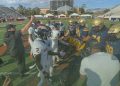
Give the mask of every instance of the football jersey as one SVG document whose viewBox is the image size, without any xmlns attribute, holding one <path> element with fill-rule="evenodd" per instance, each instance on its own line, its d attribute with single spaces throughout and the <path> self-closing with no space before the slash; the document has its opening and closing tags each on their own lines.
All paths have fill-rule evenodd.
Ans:
<svg viewBox="0 0 120 86">
<path fill-rule="evenodd" d="M 35 56 L 39 54 L 40 54 L 41 59 L 40 62 L 44 70 L 45 70 L 49 69 L 47 68 L 48 64 L 48 53 L 47 44 L 46 46 L 45 42 L 38 38 L 36 38 L 33 43 L 32 46 L 32 50 L 33 56 Z"/>
<path fill-rule="evenodd" d="M 95 28 L 94 26 L 91 30 L 90 35 L 92 38 L 97 40 L 101 45 L 101 46 L 105 46 L 106 44 L 106 42 L 105 42 L 108 36 L 108 32 L 107 34 L 108 30 L 106 27 L 105 28 L 104 26 L 102 30 L 97 32 L 94 30 Z"/>
<path fill-rule="evenodd" d="M 60 34 L 59 30 L 52 30 L 51 34 L 51 38 L 54 39 L 58 39 L 58 38 Z"/>
<path fill-rule="evenodd" d="M 32 45 L 33 54 L 35 55 L 44 53 L 44 52 L 46 48 L 46 44 L 45 46 L 44 41 L 43 43 L 41 39 L 40 41 L 37 37 L 37 39 L 35 39 Z"/>
<path fill-rule="evenodd" d="M 120 55 L 120 40 L 116 40 L 114 41 L 107 41 L 106 49 L 108 53 L 115 55 L 119 55 L 118 54 Z"/>
<path fill-rule="evenodd" d="M 119 79 L 120 64 L 116 57 L 110 54 L 102 52 L 98 52 L 98 53 L 93 54 L 83 59 L 81 63 L 80 72 L 81 75 L 86 75 L 87 77 L 87 86 L 117 86 L 116 84 L 118 83 Z"/>
</svg>

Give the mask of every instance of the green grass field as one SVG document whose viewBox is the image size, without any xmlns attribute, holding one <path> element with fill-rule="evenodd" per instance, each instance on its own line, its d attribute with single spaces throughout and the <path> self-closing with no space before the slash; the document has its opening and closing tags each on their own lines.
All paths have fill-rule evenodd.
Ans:
<svg viewBox="0 0 120 86">
<path fill-rule="evenodd" d="M 34 75 L 28 75 L 28 76 L 24 78 L 20 78 L 18 75 L 14 75 L 12 76 L 13 86 L 33 86 L 33 84 L 37 83 L 38 78 L 36 78 L 36 74 L 32 74 Z M 2 57 L 3 61 L 8 61 L 9 63 L 4 66 L 0 67 L 0 75 L 1 73 L 10 72 L 17 72 L 17 67 L 15 62 L 14 59 L 12 59 L 9 55 L 5 54 L 7 55 L 0 57 L 1 59 Z M 5 27 L 7 23 L 0 23 L 0 44 L 1 44 L 3 43 L 3 39 L 5 31 L 6 31 Z M 15 25 L 16 23 L 17 29 L 21 29 L 28 21 L 28 20 L 25 21 L 21 23 L 19 22 L 13 22 Z M 27 66 L 25 67 L 29 68 L 27 67 L 33 63 L 31 59 L 29 57 L 29 53 L 26 53 L 26 64 Z M 105 25 L 108 27 L 110 27 L 111 24 L 116 24 L 120 22 L 113 22 L 115 23 L 105 20 Z M 65 24 L 67 28 L 68 23 L 68 21 L 67 23 L 68 19 L 56 19 L 55 21 L 61 21 L 65 23 Z M 92 26 L 92 20 L 87 20 L 88 27 L 91 28 Z M 51 19 L 43 20 L 45 19 L 40 20 L 44 23 L 48 21 L 49 20 Z M 3 80 L 0 80 L 0 86 L 3 86 L 1 85 L 2 81 Z M 56 83 L 54 86 L 59 86 L 61 85 L 57 85 L 57 80 Z M 72 67 L 70 69 L 73 73 L 74 75 L 74 72 L 72 70 L 74 69 L 71 69 Z M 75 19 L 71 19 L 74 21 L 75 21 Z M 73 86 L 77 86 L 76 84 Z M 71 79 L 73 78 L 71 77 L 70 77 Z M 29 83 L 29 85 L 26 84 Z M 53 21 L 55 20 L 51 20 Z M 69 72 L 68 70 L 67 72 Z M 32 82 L 33 81 L 35 82 Z"/>
</svg>

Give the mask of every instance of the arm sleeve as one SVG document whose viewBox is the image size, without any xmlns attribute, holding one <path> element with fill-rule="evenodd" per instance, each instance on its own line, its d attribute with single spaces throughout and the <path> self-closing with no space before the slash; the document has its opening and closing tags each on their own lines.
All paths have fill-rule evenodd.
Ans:
<svg viewBox="0 0 120 86">
<path fill-rule="evenodd" d="M 84 58 L 81 63 L 80 72 L 81 75 L 86 75 L 85 69 L 87 68 L 87 64 L 86 60 L 88 59 Z"/>
</svg>

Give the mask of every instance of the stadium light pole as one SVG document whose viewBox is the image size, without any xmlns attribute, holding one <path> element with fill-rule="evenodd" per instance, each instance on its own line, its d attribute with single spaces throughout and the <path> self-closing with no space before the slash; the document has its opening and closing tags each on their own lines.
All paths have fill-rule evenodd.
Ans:
<svg viewBox="0 0 120 86">
<path fill-rule="evenodd" d="M 49 0 L 49 8 L 51 11 L 51 0 Z"/>
<path fill-rule="evenodd" d="M 59 7 L 58 5 L 59 1 L 60 0 L 57 0 L 57 9 L 56 9 L 57 13 L 58 13 L 58 10 L 57 10 Z"/>
<path fill-rule="evenodd" d="M 66 0 L 65 1 L 65 14 L 67 14 L 66 7 Z"/>
</svg>

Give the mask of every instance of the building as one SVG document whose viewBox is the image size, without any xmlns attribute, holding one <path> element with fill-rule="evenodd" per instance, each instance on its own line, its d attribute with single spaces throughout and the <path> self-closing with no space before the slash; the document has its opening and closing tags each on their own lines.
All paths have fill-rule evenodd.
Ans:
<svg viewBox="0 0 120 86">
<path fill-rule="evenodd" d="M 53 11 L 57 11 L 57 8 L 62 7 L 66 5 L 72 7 L 73 7 L 73 0 L 50 0 L 50 10 Z"/>
<path fill-rule="evenodd" d="M 50 9 L 48 8 L 40 8 L 40 13 L 43 14 L 47 14 L 48 13 Z"/>
</svg>

